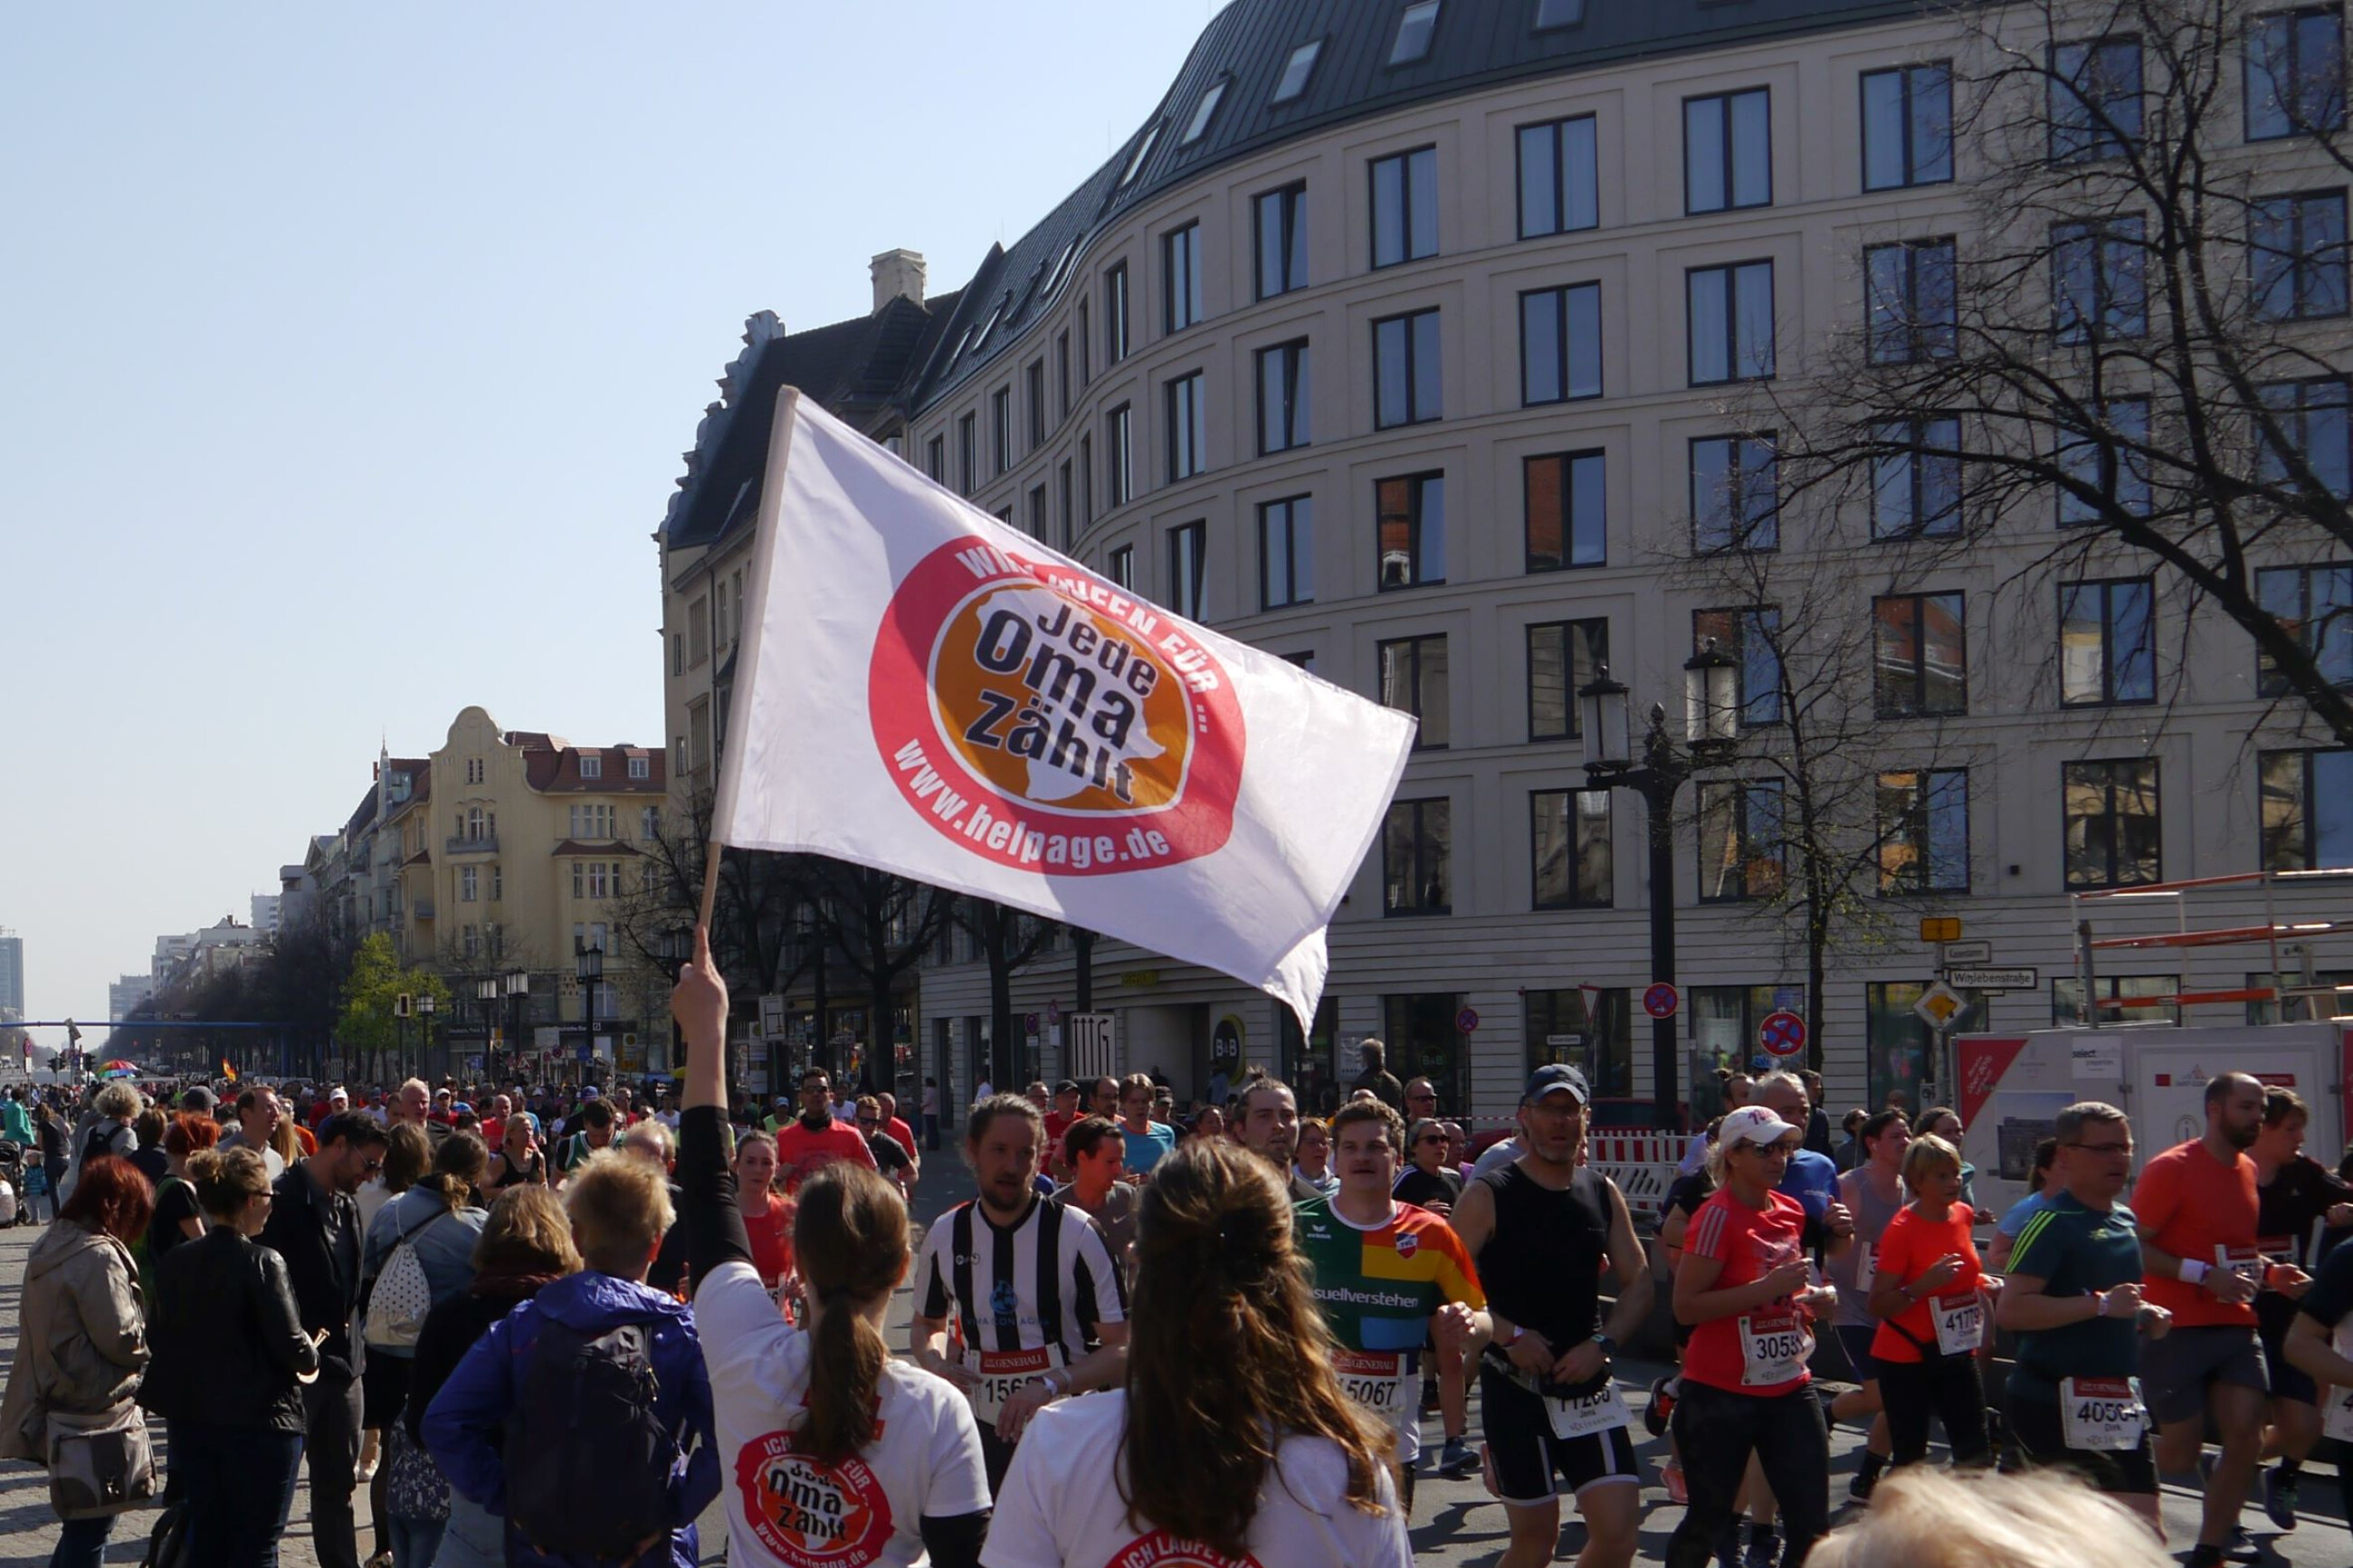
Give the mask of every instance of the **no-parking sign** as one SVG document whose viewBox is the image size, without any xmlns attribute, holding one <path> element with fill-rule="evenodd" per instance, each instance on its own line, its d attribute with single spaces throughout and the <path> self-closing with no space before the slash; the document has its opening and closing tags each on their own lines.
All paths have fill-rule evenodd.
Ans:
<svg viewBox="0 0 2353 1568">
<path fill-rule="evenodd" d="M 1642 994 L 1642 1007 L 1651 1018 L 1662 1019 L 1673 1016 L 1679 1009 L 1680 998 L 1676 986 L 1669 983 L 1661 982 L 1650 985 Z"/>
<path fill-rule="evenodd" d="M 1777 1058 L 1794 1058 L 1803 1050 L 1807 1038 L 1805 1021 L 1792 1011 L 1778 1010 L 1765 1016 L 1759 1026 L 1759 1044 L 1767 1053 Z"/>
</svg>

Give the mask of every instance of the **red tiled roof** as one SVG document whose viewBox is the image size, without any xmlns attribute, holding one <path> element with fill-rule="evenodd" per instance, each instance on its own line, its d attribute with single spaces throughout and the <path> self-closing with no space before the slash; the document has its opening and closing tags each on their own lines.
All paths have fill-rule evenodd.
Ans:
<svg viewBox="0 0 2353 1568">
<path fill-rule="evenodd" d="M 662 795 L 666 791 L 666 754 L 663 749 L 627 745 L 595 748 L 566 747 L 559 750 L 526 750 L 526 783 L 540 793 L 556 793 Z M 600 777 L 583 779 L 578 762 L 584 753 L 601 758 Z M 639 756 L 648 761 L 647 777 L 637 779 L 628 777 L 628 761 Z"/>
</svg>

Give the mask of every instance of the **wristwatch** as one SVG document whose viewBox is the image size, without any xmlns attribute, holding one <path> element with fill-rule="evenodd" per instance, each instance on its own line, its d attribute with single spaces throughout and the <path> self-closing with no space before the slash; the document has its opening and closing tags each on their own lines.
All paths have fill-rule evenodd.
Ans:
<svg viewBox="0 0 2353 1568">
<path fill-rule="evenodd" d="M 1617 1344 L 1613 1338 L 1605 1332 L 1597 1332 L 1592 1339 L 1592 1342 L 1599 1346 L 1605 1360 L 1613 1358 L 1618 1348 Z"/>
</svg>

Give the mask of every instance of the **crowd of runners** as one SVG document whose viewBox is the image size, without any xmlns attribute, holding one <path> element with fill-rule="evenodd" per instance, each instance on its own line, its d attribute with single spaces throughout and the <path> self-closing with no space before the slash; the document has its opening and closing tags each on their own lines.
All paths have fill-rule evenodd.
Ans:
<svg viewBox="0 0 2353 1568">
<path fill-rule="evenodd" d="M 1505 1506 L 1504 1568 L 1558 1560 L 1567 1499 L 1580 1568 L 1635 1562 L 1649 1481 L 1681 1510 L 1662 1549 L 1669 1568 L 2161 1563 L 2160 1479 L 2203 1493 L 2192 1568 L 2224 1561 L 2250 1506 L 2295 1529 L 2304 1464 L 2322 1437 L 2353 1438 L 2353 1192 L 2302 1150 L 2303 1103 L 2236 1072 L 2208 1085 L 2203 1136 L 2142 1160 L 2123 1111 L 2085 1102 L 2058 1113 L 2030 1198 L 1999 1217 L 1979 1213 L 1951 1110 L 1852 1118 L 1840 1151 L 1804 1079 L 1738 1079 L 1652 1225 L 1586 1156 L 1588 1086 L 1567 1065 L 1531 1074 L 1510 1136 L 1474 1157 L 1426 1079 L 1399 1084 L 1378 1056 L 1329 1116 L 1303 1119 L 1290 1087 L 1254 1071 L 1183 1125 L 1149 1074 L 980 1097 L 948 1138 L 970 1166 L 977 1195 L 917 1228 L 908 1203 L 943 1132 L 934 1090 L 910 1111 L 810 1071 L 770 1107 L 751 1106 L 724 1079 L 725 988 L 700 942 L 672 1004 L 689 1048 L 684 1092 L 401 1085 L 362 1104 L 335 1085 L 191 1088 L 167 1109 L 110 1083 L 67 1105 L 20 1091 L 0 1118 L 52 1196 L 28 1263 L 0 1454 L 46 1466 L 62 1529 L 53 1564 L 97 1564 L 121 1513 L 162 1502 L 151 1561 L 231 1568 L 275 1562 L 299 1473 L 307 1469 L 314 1549 L 326 1568 L 700 1563 L 696 1519 L 721 1502 L 731 1564 L 1118 1568 L 1407 1564 L 1418 1479 L 1476 1488 Z M 1620 1356 L 1671 1315 L 1678 1371 L 1630 1386 Z M 1833 1478 L 1830 1427 L 1843 1421 L 1865 1437 L 1853 1474 Z M 913 1324 L 893 1344 L 888 1309 L 906 1285 Z M 1998 1397 L 1988 1394 L 1997 1331 L 2009 1359 Z"/>
</svg>

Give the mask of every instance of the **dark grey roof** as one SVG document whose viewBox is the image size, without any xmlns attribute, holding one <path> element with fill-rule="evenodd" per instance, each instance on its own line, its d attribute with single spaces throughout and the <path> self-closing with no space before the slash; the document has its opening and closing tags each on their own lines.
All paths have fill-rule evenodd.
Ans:
<svg viewBox="0 0 2353 1568">
<path fill-rule="evenodd" d="M 1941 0 L 1586 0 L 1582 23 L 1535 31 L 1539 0 L 1443 0 L 1428 55 L 1415 64 L 1388 65 L 1400 16 L 1411 0 L 1233 0 L 1207 27 L 1166 97 L 1114 156 L 1008 250 L 993 249 L 907 390 L 910 408 L 928 406 L 1008 351 L 1076 276 L 1084 275 L 1087 241 L 1127 209 L 1221 163 L 1342 122 L 1523 79 L 1587 69 L 1621 60 L 1725 47 L 1766 37 L 1862 25 L 1920 13 Z M 1303 93 L 1280 105 L 1269 101 L 1294 47 L 1318 37 L 1324 42 Z M 1202 94 L 1222 79 L 1228 85 L 1201 139 L 1179 145 Z M 1121 180 L 1146 141 L 1150 143 L 1131 178 Z"/>
</svg>

